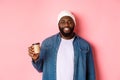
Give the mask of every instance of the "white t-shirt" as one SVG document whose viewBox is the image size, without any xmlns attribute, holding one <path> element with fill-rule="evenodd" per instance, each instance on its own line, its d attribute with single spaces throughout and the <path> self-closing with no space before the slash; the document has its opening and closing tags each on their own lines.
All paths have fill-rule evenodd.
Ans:
<svg viewBox="0 0 120 80">
<path fill-rule="evenodd" d="M 56 69 L 57 73 L 57 80 L 73 80 L 74 70 L 74 55 L 73 42 L 74 38 L 69 40 L 63 39 L 61 39 L 61 42 L 58 50 L 57 57 L 57 65 Z"/>
</svg>

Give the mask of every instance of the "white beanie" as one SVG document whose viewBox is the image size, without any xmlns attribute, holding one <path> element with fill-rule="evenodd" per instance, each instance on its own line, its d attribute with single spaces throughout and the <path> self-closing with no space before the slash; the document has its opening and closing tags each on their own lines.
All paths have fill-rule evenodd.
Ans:
<svg viewBox="0 0 120 80">
<path fill-rule="evenodd" d="M 71 17 L 73 20 L 76 26 L 76 21 L 74 16 L 70 11 L 64 10 L 65 11 L 61 11 L 58 16 L 57 23 L 59 23 L 59 21 L 62 17 L 67 16 Z"/>
</svg>

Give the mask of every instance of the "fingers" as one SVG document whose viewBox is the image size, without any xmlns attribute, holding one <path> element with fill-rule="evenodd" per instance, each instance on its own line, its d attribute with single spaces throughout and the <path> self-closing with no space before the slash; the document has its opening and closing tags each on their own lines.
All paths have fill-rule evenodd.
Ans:
<svg viewBox="0 0 120 80">
<path fill-rule="evenodd" d="M 31 57 L 32 57 L 34 53 L 34 50 L 33 46 L 29 46 L 31 47 L 28 47 L 28 52 Z"/>
<path fill-rule="evenodd" d="M 34 48 L 35 47 L 32 46 L 28 47 L 28 53 L 30 57 L 34 60 L 36 60 L 39 56 L 39 54 L 37 54 L 34 52 Z"/>
<path fill-rule="evenodd" d="M 28 47 L 28 51 L 29 53 L 33 53 L 34 51 L 34 50 L 33 46 L 29 46 L 31 47 Z"/>
</svg>

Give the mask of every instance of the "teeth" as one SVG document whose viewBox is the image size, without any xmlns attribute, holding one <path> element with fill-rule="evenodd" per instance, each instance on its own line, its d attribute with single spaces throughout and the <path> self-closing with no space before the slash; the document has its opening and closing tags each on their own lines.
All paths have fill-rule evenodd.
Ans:
<svg viewBox="0 0 120 80">
<path fill-rule="evenodd" d="M 64 28 L 64 30 L 69 30 L 69 28 Z"/>
</svg>

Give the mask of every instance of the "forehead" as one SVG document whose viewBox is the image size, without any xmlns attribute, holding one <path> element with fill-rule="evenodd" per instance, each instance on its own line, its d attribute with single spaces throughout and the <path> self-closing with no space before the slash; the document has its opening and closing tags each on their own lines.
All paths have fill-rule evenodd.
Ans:
<svg viewBox="0 0 120 80">
<path fill-rule="evenodd" d="M 73 22 L 73 19 L 69 16 L 64 16 L 59 20 L 72 20 Z"/>
</svg>

